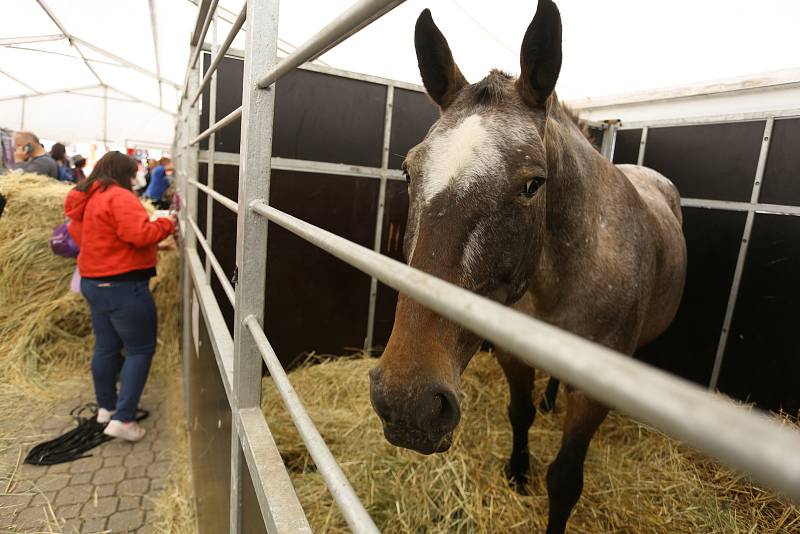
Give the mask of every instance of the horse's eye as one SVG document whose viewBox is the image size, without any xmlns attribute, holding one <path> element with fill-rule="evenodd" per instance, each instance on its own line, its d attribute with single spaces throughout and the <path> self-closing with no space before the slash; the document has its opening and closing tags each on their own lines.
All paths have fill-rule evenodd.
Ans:
<svg viewBox="0 0 800 534">
<path fill-rule="evenodd" d="M 535 177 L 526 182 L 523 193 L 522 194 L 527 198 L 532 198 L 541 186 L 545 183 L 546 179 L 543 177 Z"/>
</svg>

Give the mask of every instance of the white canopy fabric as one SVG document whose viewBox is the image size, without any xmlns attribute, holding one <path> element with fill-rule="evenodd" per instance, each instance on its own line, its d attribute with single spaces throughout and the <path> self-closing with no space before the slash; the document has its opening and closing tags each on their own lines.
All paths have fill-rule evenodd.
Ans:
<svg viewBox="0 0 800 534">
<path fill-rule="evenodd" d="M 101 142 L 143 147 L 168 146 L 172 140 L 179 88 L 183 82 L 189 55 L 189 38 L 195 24 L 198 0 L 10 0 L 0 5 L 0 126 L 34 131 L 41 137 L 69 142 Z M 800 2 L 789 0 L 716 0 L 699 3 L 695 0 L 588 2 L 584 0 L 559 0 L 564 26 L 564 61 L 558 89 L 562 99 L 572 100 L 797 67 L 798 39 L 796 29 L 800 24 Z M 450 43 L 456 59 L 469 81 L 477 81 L 494 67 L 517 74 L 519 42 L 536 9 L 535 0 L 409 0 L 319 59 L 336 67 L 420 84 L 413 44 L 413 26 L 419 12 L 427 6 Z M 282 54 L 303 42 L 356 0 L 282 0 L 279 31 Z M 220 0 L 218 42 L 223 40 L 244 1 Z M 232 47 L 242 49 L 245 41 L 240 32 Z"/>
</svg>

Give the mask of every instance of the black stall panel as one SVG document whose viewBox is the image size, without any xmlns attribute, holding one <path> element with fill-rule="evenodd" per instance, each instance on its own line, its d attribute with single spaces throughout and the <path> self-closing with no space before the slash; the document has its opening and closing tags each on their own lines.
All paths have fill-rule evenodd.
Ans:
<svg viewBox="0 0 800 534">
<path fill-rule="evenodd" d="M 422 141 L 431 126 L 439 118 L 439 112 L 437 107 L 425 93 L 396 88 L 394 92 L 394 96 L 390 143 L 389 168 L 399 169 L 408 151 Z"/>
<path fill-rule="evenodd" d="M 218 66 L 217 79 L 216 117 L 215 122 L 226 116 L 242 105 L 242 91 L 244 62 L 240 59 L 225 56 Z M 232 152 L 239 152 L 241 139 L 241 119 L 238 119 L 215 133 L 215 149 L 219 151 Z M 199 125 L 200 133 L 209 127 L 210 83 L 201 95 L 202 105 Z M 210 57 L 209 53 L 203 53 L 203 69 L 204 75 L 210 65 Z M 200 150 L 208 150 L 208 138 L 200 141 Z"/>
<path fill-rule="evenodd" d="M 403 240 L 407 218 L 408 206 L 407 183 L 396 180 L 387 181 L 380 253 L 401 262 L 405 262 L 403 251 Z M 377 293 L 373 337 L 373 346 L 379 349 L 384 347 L 392 330 L 395 314 L 398 292 L 385 284 L 379 282 Z"/>
<path fill-rule="evenodd" d="M 745 122 L 658 128 L 649 128 L 644 161 L 644 165 L 659 171 L 675 183 L 683 198 L 697 198 L 748 202 L 750 199 L 765 125 L 764 121 Z"/>
<path fill-rule="evenodd" d="M 195 353 L 193 341 L 191 347 L 190 378 L 183 386 L 189 388 L 189 420 L 191 461 L 197 516 L 198 534 L 215 534 L 228 531 L 229 524 L 230 488 L 231 414 L 230 408 L 202 313 L 198 322 L 199 351 Z"/>
<path fill-rule="evenodd" d="M 800 118 L 776 120 L 774 124 L 769 147 L 769 152 L 760 193 L 759 201 L 765 203 L 800 206 Z"/>
<path fill-rule="evenodd" d="M 800 408 L 800 342 L 798 338 L 798 327 L 800 323 L 800 235 L 800 217 L 756 213 L 735 310 L 722 367 L 719 384 L 721 390 L 735 397 L 756 402 L 759 406 L 770 409 L 782 409 L 795 414 Z"/>
<path fill-rule="evenodd" d="M 663 335 L 638 352 L 637 357 L 664 369 L 704 385 L 708 384 L 713 366 L 742 237 L 746 216 L 745 212 L 725 211 L 683 207 L 683 224 L 687 245 L 688 260 L 686 285 L 681 303 L 675 319 Z"/>
<path fill-rule="evenodd" d="M 277 83 L 274 125 L 273 156 L 297 159 L 380 167 L 382 154 L 386 93 L 386 86 L 357 80 L 302 70 L 294 70 Z"/>
<path fill-rule="evenodd" d="M 236 257 L 236 233 L 237 219 L 236 215 L 214 199 L 213 204 L 212 249 L 229 282 L 234 274 Z M 215 171 L 214 190 L 234 201 L 238 200 L 238 180 L 239 170 L 238 166 L 234 166 L 215 164 Z M 211 286 L 231 335 L 233 335 L 234 310 L 217 276 L 212 267 L 211 274 Z M 205 237 L 206 229 L 206 194 L 198 190 L 197 222 L 198 226 Z M 208 165 L 200 162 L 198 181 L 207 185 L 207 173 Z M 196 247 L 201 260 L 205 262 L 205 253 L 199 242 Z"/>
<path fill-rule="evenodd" d="M 265 331 L 284 366 L 288 366 L 301 354 L 308 351 L 340 355 L 348 349 L 361 349 L 366 335 L 370 277 L 273 223 L 268 230 L 267 290 Z M 373 243 L 380 180 L 369 178 L 346 178 L 298 172 L 273 171 L 270 196 L 271 206 L 371 249 Z"/>
<path fill-rule="evenodd" d="M 642 129 L 632 129 L 630 130 L 617 130 L 613 157 L 614 164 L 636 164 L 638 160 L 638 156 L 640 148 Z"/>
</svg>

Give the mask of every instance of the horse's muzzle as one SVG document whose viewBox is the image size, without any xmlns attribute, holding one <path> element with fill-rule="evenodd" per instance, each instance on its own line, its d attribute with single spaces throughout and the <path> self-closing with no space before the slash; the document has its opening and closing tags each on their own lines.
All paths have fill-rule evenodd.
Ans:
<svg viewBox="0 0 800 534">
<path fill-rule="evenodd" d="M 451 445 L 453 432 L 460 419 L 460 406 L 456 395 L 452 388 L 437 380 L 418 380 L 411 384 L 393 384 L 389 387 L 383 382 L 381 368 L 377 367 L 370 372 L 371 385 L 370 396 L 373 407 L 383 423 L 384 434 L 387 440 L 394 445 L 414 450 L 424 454 L 447 451 Z"/>
<path fill-rule="evenodd" d="M 436 439 L 419 430 L 413 428 L 396 426 L 384 422 L 383 426 L 384 436 L 392 445 L 412 450 L 422 454 L 428 455 L 447 451 L 451 447 L 453 434 L 454 433 L 450 432 Z"/>
</svg>

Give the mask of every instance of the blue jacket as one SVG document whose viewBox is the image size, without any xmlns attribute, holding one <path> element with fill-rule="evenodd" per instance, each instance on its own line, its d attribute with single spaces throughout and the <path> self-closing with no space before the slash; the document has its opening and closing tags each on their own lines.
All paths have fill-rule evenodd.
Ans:
<svg viewBox="0 0 800 534">
<path fill-rule="evenodd" d="M 162 164 L 152 169 L 150 182 L 144 193 L 144 196 L 154 200 L 161 200 L 165 192 L 169 186 L 169 180 L 166 175 L 166 169 Z"/>
</svg>

